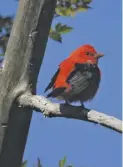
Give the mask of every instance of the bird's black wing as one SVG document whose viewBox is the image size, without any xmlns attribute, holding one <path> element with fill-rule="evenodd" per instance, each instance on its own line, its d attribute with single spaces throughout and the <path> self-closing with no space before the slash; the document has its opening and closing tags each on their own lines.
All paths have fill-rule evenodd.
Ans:
<svg viewBox="0 0 123 167">
<path fill-rule="evenodd" d="M 94 96 L 98 88 L 100 80 L 100 73 L 99 69 L 96 65 L 90 64 L 76 64 L 75 66 L 75 70 L 68 76 L 67 81 L 70 85 L 71 85 L 72 89 L 70 94 L 72 100 L 73 100 L 72 97 L 76 99 L 75 100 L 77 99 L 76 94 L 77 96 L 79 95 L 83 96 L 83 100 L 87 99 L 85 98 L 90 98 Z"/>
<path fill-rule="evenodd" d="M 89 79 L 91 79 L 92 75 L 93 74 L 89 71 L 93 68 L 95 67 L 88 64 L 78 64 L 78 62 L 75 66 L 75 70 L 68 76 L 67 81 L 70 85 L 71 85 L 72 89 L 71 93 L 73 94 L 77 94 L 81 91 L 82 91 L 88 87 L 89 83 Z"/>
<path fill-rule="evenodd" d="M 51 88 L 52 88 L 54 84 L 59 73 L 60 69 L 59 68 L 53 76 L 50 83 L 49 83 L 44 92 L 45 92 Z"/>
</svg>

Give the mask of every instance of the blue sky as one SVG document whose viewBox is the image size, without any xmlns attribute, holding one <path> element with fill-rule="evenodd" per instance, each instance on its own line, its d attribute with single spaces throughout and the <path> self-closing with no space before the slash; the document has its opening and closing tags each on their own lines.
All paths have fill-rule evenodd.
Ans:
<svg viewBox="0 0 123 167">
<path fill-rule="evenodd" d="M 67 57 L 73 50 L 82 45 L 88 43 L 94 45 L 98 52 L 102 52 L 106 55 L 99 61 L 99 66 L 102 72 L 102 79 L 99 91 L 93 101 L 84 105 L 98 111 L 103 112 L 121 119 L 121 59 L 121 0 L 117 1 L 107 0 L 106 2 L 93 0 L 92 5 L 93 9 L 76 15 L 74 18 L 59 18 L 53 21 L 53 25 L 59 21 L 70 26 L 75 27 L 73 31 L 63 37 L 63 44 L 60 44 L 51 40 L 48 41 L 44 59 L 39 76 L 37 88 L 37 94 L 44 94 L 43 92 L 57 68 L 59 63 Z M 67 155 L 68 162 L 76 167 L 121 167 L 121 135 L 115 132 L 100 126 L 72 119 L 58 118 L 46 119 L 39 113 L 34 112 L 25 151 L 24 158 L 28 160 L 28 166 L 31 167 L 32 164 L 36 162 L 37 157 L 40 158 L 44 167 L 58 167 L 58 160 Z M 6 15 L 15 13 L 17 5 L 17 2 L 13 0 L 2 0 L 0 6 L 0 14 Z"/>
</svg>

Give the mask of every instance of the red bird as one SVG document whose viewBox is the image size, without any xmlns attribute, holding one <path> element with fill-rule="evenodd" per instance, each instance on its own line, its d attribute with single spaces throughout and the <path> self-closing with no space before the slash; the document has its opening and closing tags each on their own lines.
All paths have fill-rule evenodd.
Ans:
<svg viewBox="0 0 123 167">
<path fill-rule="evenodd" d="M 83 105 L 83 102 L 90 100 L 94 97 L 99 87 L 101 75 L 100 76 L 100 71 L 98 67 L 98 59 L 104 55 L 100 53 L 97 53 L 93 46 L 89 45 L 85 45 L 80 47 L 73 52 L 72 51 L 71 55 L 60 64 L 58 69 L 54 76 L 52 77 L 51 81 L 45 90 L 45 92 L 49 89 L 53 88 L 52 89 L 51 93 L 48 94 L 47 97 L 53 97 L 64 100 L 68 102 L 80 101 Z"/>
</svg>

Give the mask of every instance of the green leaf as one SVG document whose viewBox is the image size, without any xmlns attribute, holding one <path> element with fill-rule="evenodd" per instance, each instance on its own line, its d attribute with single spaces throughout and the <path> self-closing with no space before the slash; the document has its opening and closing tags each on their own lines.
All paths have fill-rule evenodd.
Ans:
<svg viewBox="0 0 123 167">
<path fill-rule="evenodd" d="M 37 159 L 38 161 L 37 167 L 42 167 L 41 163 L 39 158 Z"/>
<path fill-rule="evenodd" d="M 92 0 L 84 0 L 82 1 L 84 4 L 88 4 L 92 2 Z"/>
<path fill-rule="evenodd" d="M 54 31 L 53 28 L 50 28 L 50 33 L 52 33 Z"/>
<path fill-rule="evenodd" d="M 61 7 L 56 7 L 55 11 L 58 15 L 63 16 L 67 16 L 66 9 L 67 8 Z"/>
<path fill-rule="evenodd" d="M 0 56 L 5 56 L 5 54 L 4 53 L 0 53 Z"/>
<path fill-rule="evenodd" d="M 80 1 L 78 0 L 70 0 L 71 5 L 72 4 L 75 4 Z"/>
<path fill-rule="evenodd" d="M 55 30 L 61 34 L 64 34 L 70 32 L 73 28 L 66 25 L 64 25 L 60 23 L 58 23 L 57 25 L 56 23 Z"/>
<path fill-rule="evenodd" d="M 65 156 L 63 159 L 59 161 L 59 167 L 65 167 L 66 161 L 67 160 Z"/>
<path fill-rule="evenodd" d="M 75 16 L 76 13 L 75 12 L 72 8 L 68 8 L 66 12 L 67 12 L 67 16 L 73 16 L 71 17 Z"/>
<path fill-rule="evenodd" d="M 60 7 L 56 7 L 55 11 L 58 15 L 63 16 L 74 16 L 75 14 L 75 12 L 73 11 L 71 7 L 70 8 Z"/>
<path fill-rule="evenodd" d="M 82 5 L 81 5 L 76 8 L 68 7 L 70 8 L 61 7 L 57 7 L 55 10 L 56 13 L 61 16 L 72 16 L 70 17 L 76 16 L 74 15 L 78 12 L 82 12 L 87 11 L 87 9 L 91 8 L 85 4 L 84 4 Z"/>
<path fill-rule="evenodd" d="M 62 25 L 63 24 L 59 23 L 55 25 L 55 29 L 58 33 L 61 29 Z"/>
<path fill-rule="evenodd" d="M 73 29 L 73 28 L 66 25 L 62 26 L 62 27 L 60 31 L 60 33 L 64 34 L 72 31 Z"/>
<path fill-rule="evenodd" d="M 81 7 L 81 6 L 77 8 L 76 11 L 77 12 L 82 12 L 87 11 L 88 8 L 86 7 Z"/>
<path fill-rule="evenodd" d="M 51 30 L 49 36 L 50 38 L 61 43 L 62 43 L 62 38 L 60 33 L 54 30 Z"/>
<path fill-rule="evenodd" d="M 21 167 L 27 167 L 27 161 L 25 160 L 21 165 Z"/>
</svg>

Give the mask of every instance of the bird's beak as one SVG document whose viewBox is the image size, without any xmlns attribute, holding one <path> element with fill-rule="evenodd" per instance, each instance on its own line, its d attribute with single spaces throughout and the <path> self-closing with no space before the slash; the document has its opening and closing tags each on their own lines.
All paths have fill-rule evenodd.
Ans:
<svg viewBox="0 0 123 167">
<path fill-rule="evenodd" d="M 96 58 L 100 58 L 104 56 L 105 55 L 101 53 L 97 53 L 93 56 Z"/>
</svg>

